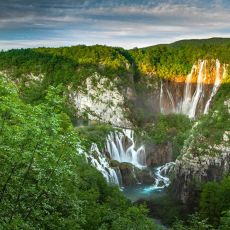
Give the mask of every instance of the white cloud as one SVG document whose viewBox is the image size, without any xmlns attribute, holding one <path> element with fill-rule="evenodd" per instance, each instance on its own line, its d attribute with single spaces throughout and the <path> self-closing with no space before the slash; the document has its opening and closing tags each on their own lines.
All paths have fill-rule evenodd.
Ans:
<svg viewBox="0 0 230 230">
<path fill-rule="evenodd" d="M 0 35 L 3 35 L 0 41 L 0 47 L 4 49 L 26 47 L 51 46 L 59 46 L 81 44 L 104 44 L 129 48 L 137 46 L 140 47 L 161 43 L 168 43 L 179 39 L 192 38 L 204 38 L 216 36 L 230 37 L 230 18 L 229 9 L 223 8 L 221 0 L 213 0 L 206 4 L 207 8 L 199 6 L 201 1 L 169 0 L 162 3 L 151 4 L 155 1 L 145 1 L 145 4 L 137 4 L 138 1 L 134 1 L 129 4 L 120 4 L 113 2 L 101 4 L 94 4 L 94 7 L 67 7 L 67 5 L 62 5 L 62 7 L 51 7 L 47 9 L 41 10 L 24 14 L 20 13 L 9 17 L 0 17 Z M 19 40 L 18 32 L 35 35 L 34 30 L 38 28 L 44 32 L 38 33 L 29 40 Z M 84 1 L 84 6 L 88 6 L 88 1 Z M 9 35 L 5 37 L 13 40 L 8 40 L 4 39 L 4 35 Z M 31 30 L 26 30 L 28 26 Z"/>
</svg>

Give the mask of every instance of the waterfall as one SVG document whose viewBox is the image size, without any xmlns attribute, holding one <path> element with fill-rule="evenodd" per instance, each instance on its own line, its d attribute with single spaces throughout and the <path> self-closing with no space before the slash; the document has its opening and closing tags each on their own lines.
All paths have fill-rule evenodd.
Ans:
<svg viewBox="0 0 230 230">
<path fill-rule="evenodd" d="M 134 137 L 134 130 L 125 129 L 122 131 L 117 131 L 109 133 L 106 139 L 105 151 L 101 152 L 98 148 L 97 144 L 93 143 L 90 150 L 89 154 L 85 154 L 88 160 L 104 177 L 108 183 L 114 184 L 118 186 L 123 189 L 122 176 L 119 167 L 112 168 L 109 163 L 110 160 L 117 160 L 120 162 L 127 162 L 133 165 L 132 177 L 136 179 L 137 186 L 141 186 L 135 173 L 134 166 L 142 169 L 145 167 L 146 163 L 145 149 L 144 146 L 137 147 Z M 155 180 L 153 185 L 147 187 L 143 187 L 143 193 L 148 193 L 154 191 L 160 191 L 170 185 L 170 180 L 168 176 L 172 168 L 175 163 L 171 162 L 159 167 L 154 169 L 154 176 Z"/>
<path fill-rule="evenodd" d="M 155 177 L 155 181 L 154 185 L 151 186 L 145 189 L 145 192 L 147 192 L 155 190 L 160 190 L 165 188 L 169 186 L 170 184 L 170 180 L 168 176 L 167 176 L 171 170 L 172 168 L 175 164 L 175 162 L 169 162 L 162 166 L 160 166 L 156 168 L 154 173 Z"/>
<path fill-rule="evenodd" d="M 190 107 L 190 105 L 192 97 L 192 93 L 191 89 L 192 85 L 192 77 L 197 67 L 195 66 L 197 65 L 193 65 L 191 72 L 188 75 L 186 79 L 186 83 L 185 87 L 183 100 L 182 103 L 181 108 L 179 108 L 179 112 L 180 111 L 184 114 L 188 114 Z"/>
<path fill-rule="evenodd" d="M 114 170 L 116 169 L 111 168 L 107 159 L 104 154 L 101 153 L 98 148 L 97 144 L 93 143 L 91 147 L 90 154 L 86 154 L 86 156 L 89 162 L 99 171 L 100 171 L 106 180 L 108 182 L 112 184 L 121 185 L 121 177 L 118 176 L 121 175 Z"/>
<path fill-rule="evenodd" d="M 106 152 L 108 153 L 111 160 L 115 160 L 119 162 L 125 162 L 130 163 L 135 166 L 139 168 L 141 168 L 145 167 L 146 163 L 145 149 L 143 145 L 139 147 L 137 147 L 134 139 L 134 131 L 129 129 L 124 129 L 123 132 L 117 132 L 119 131 L 112 132 L 107 136 L 106 141 Z"/>
<path fill-rule="evenodd" d="M 100 171 L 107 181 L 107 182 L 121 186 L 122 186 L 122 179 L 120 170 L 118 167 L 112 168 L 109 163 L 110 160 L 115 160 L 119 162 L 125 162 L 130 163 L 135 166 L 141 169 L 141 168 L 145 167 L 146 163 L 145 149 L 143 145 L 137 148 L 136 143 L 134 139 L 134 130 L 125 129 L 121 132 L 119 131 L 111 132 L 109 133 L 106 139 L 105 151 L 101 152 L 98 148 L 97 144 L 92 143 L 91 149 L 89 154 L 85 154 L 89 162 L 99 171 Z"/>
<path fill-rule="evenodd" d="M 163 113 L 164 113 L 164 110 L 162 105 L 163 95 L 163 84 L 161 79 L 161 83 L 160 96 L 160 112 Z"/>
<path fill-rule="evenodd" d="M 206 60 L 200 61 L 198 65 L 193 65 L 190 74 L 188 74 L 186 78 L 184 87 L 182 92 L 179 91 L 179 95 L 182 95 L 180 100 L 178 98 L 178 89 L 172 88 L 167 87 L 164 92 L 164 85 L 161 81 L 160 98 L 160 109 L 161 113 L 181 113 L 186 115 L 190 118 L 195 118 L 198 113 L 202 112 L 205 114 L 207 113 L 213 98 L 216 94 L 221 84 L 222 80 L 226 74 L 226 65 L 223 65 L 223 72 L 221 66 L 220 62 L 217 58 L 215 61 L 215 75 L 213 83 L 212 89 L 209 90 L 210 86 L 209 83 L 211 79 L 207 79 L 208 76 L 211 76 L 209 72 L 208 73 L 206 68 L 208 61 Z M 172 105 L 170 109 L 165 109 L 165 105 L 169 105 L 168 104 Z M 198 76 L 196 82 L 195 80 L 196 73 L 198 70 Z M 176 90 L 176 92 L 172 94 L 172 90 Z M 168 103 L 163 102 L 168 99 Z"/>
<path fill-rule="evenodd" d="M 208 112 L 209 107 L 212 99 L 216 94 L 221 84 L 220 71 L 220 64 L 219 60 L 216 60 L 216 77 L 213 87 L 211 95 L 209 99 L 206 104 L 204 111 L 204 114 L 207 114 Z"/>
<path fill-rule="evenodd" d="M 196 110 L 198 103 L 203 91 L 203 80 L 204 64 L 206 68 L 206 63 L 205 61 L 202 61 L 200 65 L 199 73 L 197 81 L 197 85 L 196 90 L 192 98 L 191 103 L 191 107 L 188 114 L 189 118 L 194 118 L 196 114 Z M 205 68 L 205 71 L 206 73 L 206 69 Z"/>
<path fill-rule="evenodd" d="M 166 89 L 167 91 L 168 96 L 170 100 L 172 107 L 172 111 L 175 112 L 176 110 L 176 109 L 173 97 L 171 93 L 170 93 L 168 89 Z"/>
</svg>

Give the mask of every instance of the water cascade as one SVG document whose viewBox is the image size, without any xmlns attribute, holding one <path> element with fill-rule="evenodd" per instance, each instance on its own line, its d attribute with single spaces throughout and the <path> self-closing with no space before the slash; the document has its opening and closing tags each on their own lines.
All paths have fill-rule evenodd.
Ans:
<svg viewBox="0 0 230 230">
<path fill-rule="evenodd" d="M 145 149 L 143 145 L 137 145 L 134 136 L 134 131 L 127 129 L 123 129 L 125 130 L 112 132 L 107 136 L 104 150 L 100 151 L 95 143 L 93 143 L 91 149 L 90 154 L 87 154 L 87 158 L 90 163 L 99 171 L 100 171 L 105 178 L 109 183 L 115 184 L 122 188 L 125 194 L 132 200 L 132 196 L 138 197 L 145 197 L 150 195 L 156 191 L 160 191 L 169 186 L 170 180 L 168 176 L 174 164 L 174 162 L 167 163 L 154 169 L 152 181 L 152 185 L 147 185 L 139 183 L 137 178 L 135 174 L 135 167 L 138 167 L 140 171 L 140 169 L 146 169 L 146 158 Z M 136 179 L 137 183 L 135 185 L 123 187 L 121 172 L 119 166 L 111 167 L 111 160 L 115 160 L 120 163 L 124 162 L 129 163 L 133 165 L 133 170 L 130 171 L 132 177 Z"/>
<path fill-rule="evenodd" d="M 195 66 L 197 65 L 193 65 L 191 72 L 187 77 L 186 79 L 186 83 L 184 92 L 184 96 L 181 107 L 181 112 L 184 114 L 188 114 L 190 109 L 190 105 L 192 97 L 192 87 L 191 80 L 192 82 L 192 77 L 197 67 Z"/>
<path fill-rule="evenodd" d="M 85 154 L 88 160 L 98 171 L 100 171 L 105 178 L 109 183 L 116 184 L 122 187 L 122 180 L 121 173 L 118 167 L 112 168 L 109 163 L 111 160 L 115 160 L 119 162 L 126 162 L 131 164 L 136 167 L 140 168 L 140 169 L 145 167 L 146 161 L 145 150 L 144 146 L 137 147 L 134 138 L 134 130 L 125 129 L 121 132 L 117 132 L 119 131 L 112 132 L 107 136 L 106 141 L 105 151 L 100 151 L 95 143 L 92 144 L 91 149 L 89 154 Z"/>
<path fill-rule="evenodd" d="M 198 114 L 207 113 L 209 109 L 211 102 L 213 98 L 216 94 L 226 73 L 226 65 L 221 65 L 219 60 L 211 61 L 203 60 L 198 63 L 198 65 L 193 65 L 190 74 L 187 75 L 185 81 L 173 82 L 161 82 L 160 99 L 160 107 L 161 113 L 165 114 L 174 113 L 181 113 L 186 115 L 190 118 L 195 118 Z M 208 69 L 208 65 L 210 66 Z"/>
<path fill-rule="evenodd" d="M 106 140 L 106 152 L 108 153 L 111 160 L 115 160 L 119 162 L 125 162 L 130 163 L 136 167 L 141 168 L 145 167 L 146 163 L 146 160 L 145 149 L 143 145 L 139 147 L 136 146 L 136 143 L 134 139 L 134 131 L 132 130 L 126 129 L 122 131 L 124 132 L 111 132 L 108 136 Z"/>
<path fill-rule="evenodd" d="M 197 83 L 196 91 L 195 92 L 191 100 L 190 107 L 190 108 L 187 115 L 190 117 L 188 118 L 194 118 L 196 113 L 196 109 L 200 98 L 202 96 L 203 90 L 203 76 L 207 77 L 206 76 L 206 68 L 205 69 L 204 71 L 204 66 L 206 67 L 206 62 L 204 61 L 202 61 L 200 65 L 198 78 Z"/>
<path fill-rule="evenodd" d="M 144 189 L 144 192 L 147 192 L 159 190 L 163 189 L 169 186 L 170 184 L 170 180 L 168 176 L 172 168 L 175 164 L 174 162 L 169 162 L 162 166 L 160 166 L 155 169 L 155 174 L 154 172 L 155 177 L 155 181 L 154 185 L 151 186 Z"/>
<path fill-rule="evenodd" d="M 87 154 L 86 156 L 89 162 L 99 171 L 100 171 L 105 178 L 107 182 L 118 185 L 122 185 L 120 173 L 115 171 L 115 169 L 111 168 L 109 164 L 108 160 L 104 154 L 99 151 L 98 147 L 94 142 L 91 147 L 90 154 Z"/>
<path fill-rule="evenodd" d="M 216 64 L 216 77 L 213 87 L 211 95 L 209 99 L 206 104 L 204 111 L 204 114 L 207 114 L 208 112 L 209 107 L 212 99 L 216 94 L 221 84 L 220 69 L 221 65 L 220 67 L 220 63 L 217 59 Z"/>
</svg>

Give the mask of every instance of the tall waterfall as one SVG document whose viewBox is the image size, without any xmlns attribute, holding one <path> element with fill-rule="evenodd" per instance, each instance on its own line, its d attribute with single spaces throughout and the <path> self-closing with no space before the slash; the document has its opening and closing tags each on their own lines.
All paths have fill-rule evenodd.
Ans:
<svg viewBox="0 0 230 230">
<path fill-rule="evenodd" d="M 165 84 L 161 82 L 160 101 L 160 106 L 161 112 L 165 114 L 172 113 L 181 113 L 186 115 L 190 118 L 195 118 L 198 114 L 202 113 L 206 114 L 208 111 L 212 100 L 219 88 L 226 72 L 226 66 L 221 64 L 219 60 L 215 60 L 215 66 L 213 61 L 202 60 L 197 65 L 193 65 L 190 74 L 187 75 L 185 82 L 174 82 Z M 208 64 L 213 67 L 209 69 L 207 68 Z M 180 90 L 181 86 L 183 86 L 183 91 Z M 214 68 L 216 72 L 211 72 Z"/>
<path fill-rule="evenodd" d="M 188 118 L 194 118 L 196 113 L 196 110 L 199 100 L 203 93 L 203 86 L 204 82 L 203 81 L 203 77 L 207 78 L 206 77 L 206 61 L 202 61 L 200 65 L 199 73 L 198 77 L 196 90 L 191 100 L 190 107 L 190 108 L 187 115 L 190 117 Z M 205 70 L 204 68 L 205 65 Z"/>
<path fill-rule="evenodd" d="M 192 69 L 190 73 L 187 77 L 186 82 L 184 93 L 184 96 L 181 107 L 181 112 L 184 114 L 188 114 L 190 109 L 190 105 L 192 98 L 192 87 L 191 80 L 192 82 L 192 77 L 197 67 L 196 65 L 193 65 Z"/>
<path fill-rule="evenodd" d="M 220 67 L 220 63 L 217 59 L 216 64 L 216 77 L 213 87 L 211 95 L 209 99 L 206 104 L 204 111 L 204 114 L 207 114 L 208 112 L 209 107 L 212 99 L 214 97 L 218 90 L 221 84 L 220 69 L 221 65 Z"/>
<path fill-rule="evenodd" d="M 146 160 L 145 149 L 143 145 L 139 147 L 136 146 L 136 143 L 134 139 L 134 131 L 132 130 L 126 129 L 122 131 L 124 132 L 111 132 L 108 136 L 106 140 L 106 151 L 109 155 L 111 160 L 115 160 L 119 162 L 125 162 L 130 163 L 135 166 L 139 168 L 143 168 L 146 164 Z"/>
</svg>

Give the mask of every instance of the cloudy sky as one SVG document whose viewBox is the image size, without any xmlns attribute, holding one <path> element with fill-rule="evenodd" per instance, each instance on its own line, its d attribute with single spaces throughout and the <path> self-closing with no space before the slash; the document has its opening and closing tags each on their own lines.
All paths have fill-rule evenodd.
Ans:
<svg viewBox="0 0 230 230">
<path fill-rule="evenodd" d="M 64 46 L 80 44 L 103 44 L 128 48 L 139 47 L 162 43 L 169 43 L 177 40 L 193 38 L 224 37 L 230 37 L 230 7 L 229 0 L 19 0 L 18 0 L 0 0 L 0 49 L 6 49 L 26 47 L 51 46 Z"/>
</svg>

